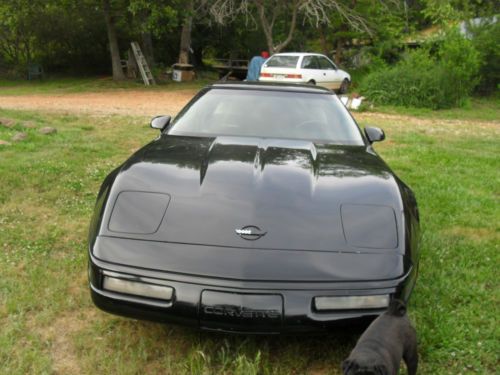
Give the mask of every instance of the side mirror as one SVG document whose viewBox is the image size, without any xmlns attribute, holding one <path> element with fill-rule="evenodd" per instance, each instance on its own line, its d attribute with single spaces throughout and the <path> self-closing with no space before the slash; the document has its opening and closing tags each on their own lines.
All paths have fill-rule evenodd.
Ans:
<svg viewBox="0 0 500 375">
<path fill-rule="evenodd" d="M 171 120 L 171 116 L 165 115 L 161 115 L 163 116 L 157 116 L 152 119 L 150 124 L 151 128 L 158 129 L 162 131 L 168 126 Z"/>
<path fill-rule="evenodd" d="M 364 131 L 367 138 L 370 143 L 382 141 L 385 139 L 385 134 L 383 130 L 377 127 L 365 127 Z"/>
</svg>

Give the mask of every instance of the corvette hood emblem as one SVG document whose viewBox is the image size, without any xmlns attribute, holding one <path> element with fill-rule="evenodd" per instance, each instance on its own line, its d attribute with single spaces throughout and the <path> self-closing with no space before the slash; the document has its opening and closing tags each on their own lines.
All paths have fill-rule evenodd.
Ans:
<svg viewBox="0 0 500 375">
<path fill-rule="evenodd" d="M 241 228 L 235 229 L 236 234 L 237 234 L 242 238 L 246 240 L 253 241 L 260 239 L 262 237 L 268 233 L 263 231 L 258 227 L 253 225 L 249 225 Z"/>
</svg>

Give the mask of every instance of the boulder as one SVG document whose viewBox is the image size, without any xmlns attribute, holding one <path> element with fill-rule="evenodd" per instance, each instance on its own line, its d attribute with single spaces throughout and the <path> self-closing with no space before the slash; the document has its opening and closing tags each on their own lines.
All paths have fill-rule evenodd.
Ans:
<svg viewBox="0 0 500 375">
<path fill-rule="evenodd" d="M 52 127 L 44 127 L 39 130 L 40 133 L 46 135 L 53 134 L 57 133 L 57 129 Z"/>
<path fill-rule="evenodd" d="M 23 132 L 17 132 L 11 139 L 12 141 L 17 142 L 24 140 L 27 138 L 27 134 Z"/>
<path fill-rule="evenodd" d="M 11 128 L 15 125 L 16 121 L 11 119 L 5 118 L 0 118 L 0 125 L 1 125 L 7 128 Z"/>
</svg>

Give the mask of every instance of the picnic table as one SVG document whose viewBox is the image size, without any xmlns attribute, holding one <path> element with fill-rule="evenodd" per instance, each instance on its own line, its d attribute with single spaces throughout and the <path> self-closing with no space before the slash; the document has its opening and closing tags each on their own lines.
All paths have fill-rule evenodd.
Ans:
<svg viewBox="0 0 500 375">
<path fill-rule="evenodd" d="M 237 78 L 235 79 L 244 80 L 247 75 L 249 61 L 242 59 L 215 59 L 216 62 L 213 67 L 218 71 L 220 79 Z"/>
</svg>

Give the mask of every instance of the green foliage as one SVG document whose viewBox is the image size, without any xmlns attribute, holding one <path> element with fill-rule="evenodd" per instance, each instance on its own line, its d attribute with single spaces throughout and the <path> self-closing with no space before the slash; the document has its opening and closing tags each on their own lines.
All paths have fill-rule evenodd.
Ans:
<svg viewBox="0 0 500 375">
<path fill-rule="evenodd" d="M 460 11 L 456 7 L 457 3 L 461 2 L 461 0 L 457 1 L 429 0 L 424 0 L 425 7 L 422 12 L 426 18 L 430 19 L 434 24 L 444 23 L 448 22 L 452 20 L 456 20 L 460 19 L 462 15 Z"/>
<path fill-rule="evenodd" d="M 422 0 L 424 7 L 422 10 L 422 14 L 434 24 L 438 24 L 447 25 L 451 22 L 455 21 L 455 22 L 477 17 L 482 17 L 494 15 L 498 8 L 498 4 L 496 0 Z"/>
<path fill-rule="evenodd" d="M 480 81 L 477 87 L 477 91 L 482 94 L 491 94 L 500 88 L 500 49 L 497 47 L 500 40 L 500 24 L 497 20 L 496 22 L 483 24 L 475 27 L 471 27 L 470 31 L 472 35 L 472 42 L 475 48 L 479 52 L 481 62 L 480 69 Z"/>
<path fill-rule="evenodd" d="M 448 96 L 448 102 L 449 106 L 462 106 L 477 84 L 480 65 L 480 56 L 472 44 L 471 41 L 461 36 L 458 30 L 454 30 L 449 32 L 446 37 L 438 52 L 438 65 L 441 72 L 442 85 L 447 88 L 446 93 Z"/>
<path fill-rule="evenodd" d="M 77 2 L 66 0 L 1 0 L 0 5 L 0 59 L 8 69 L 11 75 L 24 77 L 26 73 L 26 66 L 32 61 L 43 65 L 45 72 L 66 70 L 74 73 L 83 71 L 90 72 L 101 72 L 107 67 L 109 55 L 106 48 L 106 32 L 101 11 L 96 5 L 98 0 L 81 0 Z"/>
<path fill-rule="evenodd" d="M 178 26 L 179 22 L 178 15 L 179 17 L 179 4 L 175 4 L 174 1 L 159 0 L 155 1 L 139 0 L 129 0 L 128 10 L 141 21 L 137 26 L 142 31 L 147 31 L 158 37 L 165 36 L 166 33 L 171 33 Z"/>
<path fill-rule="evenodd" d="M 394 66 L 385 68 L 367 75 L 361 83 L 361 90 L 372 102 L 379 104 L 429 108 L 434 109 L 449 108 L 464 105 L 476 84 L 479 67 L 479 55 L 470 41 L 463 38 L 457 31 L 449 33 L 439 47 L 437 55 L 433 56 L 427 48 L 409 52 L 404 59 Z"/>
<path fill-rule="evenodd" d="M 362 93 L 369 98 L 369 100 L 377 104 L 388 104 L 415 107 L 432 107 L 439 108 L 436 100 L 442 93 L 436 81 L 436 77 L 434 74 L 435 66 L 435 62 L 431 59 L 427 50 L 419 50 L 414 52 L 409 53 L 407 57 L 394 67 L 388 67 L 369 74 L 362 80 L 360 87 Z"/>
</svg>

